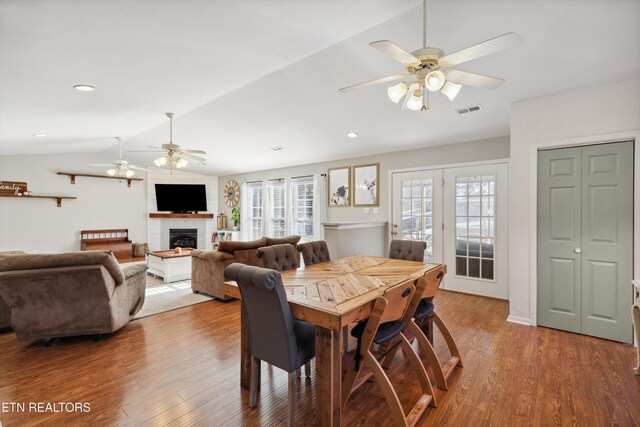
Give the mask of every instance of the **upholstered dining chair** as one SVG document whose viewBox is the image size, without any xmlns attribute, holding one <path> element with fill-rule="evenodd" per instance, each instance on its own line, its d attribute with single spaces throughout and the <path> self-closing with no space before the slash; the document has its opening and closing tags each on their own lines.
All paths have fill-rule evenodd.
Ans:
<svg viewBox="0 0 640 427">
<path fill-rule="evenodd" d="M 390 244 L 389 257 L 388 258 L 423 262 L 424 258 L 424 254 L 426 247 L 426 243 L 422 241 L 400 240 L 392 240 Z"/>
<path fill-rule="evenodd" d="M 267 246 L 259 248 L 256 254 L 262 261 L 264 268 L 280 271 L 284 271 L 299 268 L 299 257 L 294 246 L 291 244 L 276 244 L 278 245 Z"/>
<path fill-rule="evenodd" d="M 298 244 L 297 249 L 301 254 L 303 258 L 305 265 L 311 265 L 331 260 L 327 244 L 323 239 L 318 241 L 313 241 L 305 243 Z"/>
<path fill-rule="evenodd" d="M 431 384 L 421 360 L 409 342 L 403 334 L 404 325 L 403 321 L 406 310 L 412 300 L 415 289 L 411 279 L 396 285 L 386 290 L 383 296 L 377 298 L 369 318 L 355 326 L 350 333 L 359 341 L 352 360 L 350 354 L 346 354 L 343 364 L 346 368 L 342 385 L 342 406 L 345 406 L 351 394 L 372 377 L 380 388 L 389 406 L 394 422 L 397 426 L 414 426 L 429 405 L 436 407 L 435 398 Z M 423 393 L 406 417 L 396 392 L 378 360 L 383 358 L 392 350 L 396 350 L 398 346 L 402 349 L 421 385 Z M 374 354 L 371 347 L 374 343 L 385 349 L 381 354 Z M 368 369 L 368 373 L 361 375 L 365 365 Z M 388 347 L 390 343 L 394 343 L 394 347 Z"/>
<path fill-rule="evenodd" d="M 295 389 L 295 380 L 297 371 L 305 364 L 306 375 L 311 375 L 309 362 L 315 355 L 315 327 L 307 322 L 294 319 L 290 310 L 281 276 L 279 271 L 234 263 L 225 268 L 225 279 L 236 281 L 238 285 L 247 318 L 250 338 L 251 370 L 249 406 L 255 408 L 257 401 L 258 384 L 260 365 L 262 360 L 288 372 L 288 394 L 289 398 L 288 415 L 288 425 L 294 425 Z"/>
<path fill-rule="evenodd" d="M 425 276 L 419 278 L 414 282 L 416 290 L 403 319 L 405 336 L 412 342 L 415 337 L 421 348 L 427 354 L 427 359 L 433 370 L 437 386 L 444 390 L 448 389 L 447 381 L 456 366 L 463 367 L 462 358 L 451 333 L 444 322 L 437 314 L 434 309 L 433 299 L 439 287 L 446 272 L 446 266 L 440 266 L 427 272 Z M 433 346 L 433 338 L 429 339 L 427 334 L 432 333 L 434 324 L 437 326 L 447 345 L 451 356 L 444 366 L 438 358 Z M 383 368 L 389 368 L 397 350 L 389 351 L 382 364 Z M 425 332 L 424 323 L 430 322 L 429 329 Z"/>
</svg>

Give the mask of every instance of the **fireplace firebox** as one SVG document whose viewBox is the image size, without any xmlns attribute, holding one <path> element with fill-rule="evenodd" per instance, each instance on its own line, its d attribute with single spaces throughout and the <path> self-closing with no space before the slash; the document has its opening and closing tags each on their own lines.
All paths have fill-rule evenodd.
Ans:
<svg viewBox="0 0 640 427">
<path fill-rule="evenodd" d="M 170 242 L 170 249 L 173 249 L 177 247 L 186 248 L 197 248 L 197 241 L 198 229 L 189 229 L 181 228 L 179 229 L 170 229 L 169 244 Z"/>
</svg>

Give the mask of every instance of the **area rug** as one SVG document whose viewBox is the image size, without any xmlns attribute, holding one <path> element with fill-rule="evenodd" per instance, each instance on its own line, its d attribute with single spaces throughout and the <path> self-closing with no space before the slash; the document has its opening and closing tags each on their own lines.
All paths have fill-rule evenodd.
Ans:
<svg viewBox="0 0 640 427">
<path fill-rule="evenodd" d="M 212 300 L 213 298 L 203 294 L 194 294 L 192 291 L 190 281 L 163 284 L 148 275 L 145 302 L 140 312 L 133 319 L 138 319 L 177 309 L 204 302 Z"/>
</svg>

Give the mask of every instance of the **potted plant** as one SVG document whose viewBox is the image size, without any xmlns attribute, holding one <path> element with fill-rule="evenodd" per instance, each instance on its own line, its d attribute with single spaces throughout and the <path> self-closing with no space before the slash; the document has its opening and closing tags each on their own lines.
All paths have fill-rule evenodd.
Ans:
<svg viewBox="0 0 640 427">
<path fill-rule="evenodd" d="M 234 224 L 232 229 L 237 232 L 240 222 L 240 210 L 238 207 L 234 207 L 232 210 L 231 220 Z"/>
</svg>

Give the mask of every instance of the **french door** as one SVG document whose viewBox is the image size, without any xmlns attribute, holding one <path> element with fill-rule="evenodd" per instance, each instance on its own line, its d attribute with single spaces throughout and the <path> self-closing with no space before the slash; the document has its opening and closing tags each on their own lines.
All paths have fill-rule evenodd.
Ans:
<svg viewBox="0 0 640 427">
<path fill-rule="evenodd" d="M 391 239 L 418 240 L 426 242 L 425 262 L 444 263 L 448 265 L 448 272 L 442 285 L 446 289 L 505 299 L 507 298 L 507 164 L 491 164 L 476 166 L 392 173 L 392 218 Z"/>
<path fill-rule="evenodd" d="M 442 263 L 442 170 L 422 171 L 397 173 L 393 173 L 393 194 L 391 239 L 424 241 L 426 245 L 424 262 Z"/>
</svg>

